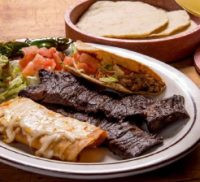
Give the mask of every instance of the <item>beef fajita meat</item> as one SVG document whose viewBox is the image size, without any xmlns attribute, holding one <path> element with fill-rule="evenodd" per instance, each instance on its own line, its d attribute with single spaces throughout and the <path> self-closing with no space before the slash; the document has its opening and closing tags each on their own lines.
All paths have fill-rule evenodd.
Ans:
<svg viewBox="0 0 200 182">
<path fill-rule="evenodd" d="M 155 101 L 151 99 L 138 95 L 134 95 L 122 97 L 115 98 L 109 95 L 100 93 L 92 87 L 88 87 L 89 82 L 88 84 L 78 78 L 69 73 L 65 72 L 50 72 L 43 70 L 39 71 L 39 75 L 41 82 L 38 86 L 31 86 L 24 90 L 19 93 L 20 96 L 24 96 L 40 102 L 51 104 L 58 104 L 64 106 L 70 107 L 79 111 L 87 113 L 91 113 L 95 114 L 102 113 L 108 118 L 116 121 L 139 117 L 147 121 L 149 131 L 153 132 L 157 131 L 162 128 L 168 124 L 188 117 L 188 115 L 184 108 L 184 98 L 181 96 L 174 96 L 170 98 L 159 101 Z"/>
<path fill-rule="evenodd" d="M 163 128 L 165 126 L 171 123 L 182 119 L 186 119 L 190 117 L 184 107 L 184 97 L 178 95 L 174 95 L 174 96 L 169 98 L 158 101 L 151 105 L 145 110 L 146 114 L 146 120 L 148 128 L 150 132 L 156 132 Z"/>
<path fill-rule="evenodd" d="M 88 122 L 97 126 L 107 131 L 108 133 L 108 138 L 106 143 L 109 149 L 115 154 L 123 159 L 126 159 L 138 156 L 154 146 L 158 145 L 162 143 L 162 138 L 149 134 L 146 132 L 140 129 L 135 125 L 133 123 L 125 122 L 116 122 L 110 121 L 105 118 L 102 118 L 99 116 L 83 113 L 78 113 L 70 109 L 59 108 L 61 107 L 59 106 L 52 105 L 50 106 L 48 105 L 47 107 L 66 116 L 72 117 L 82 121 Z"/>
<path fill-rule="evenodd" d="M 140 116 L 144 116 L 144 109 L 146 109 L 148 105 L 152 104 L 153 102 L 152 100 L 142 96 L 138 95 L 134 95 L 128 96 L 121 98 L 113 98 L 105 94 L 101 94 L 97 91 L 90 88 L 76 77 L 69 73 L 65 72 L 59 72 L 55 73 L 46 71 L 44 70 L 40 70 L 39 75 L 41 83 L 39 85 L 35 86 L 28 87 L 27 89 L 20 92 L 18 95 L 28 97 L 36 101 L 39 101 L 45 103 L 52 103 L 74 108 L 79 111 L 97 113 L 101 113 L 105 114 L 107 118 L 114 118 L 119 120 L 140 115 Z"/>
</svg>

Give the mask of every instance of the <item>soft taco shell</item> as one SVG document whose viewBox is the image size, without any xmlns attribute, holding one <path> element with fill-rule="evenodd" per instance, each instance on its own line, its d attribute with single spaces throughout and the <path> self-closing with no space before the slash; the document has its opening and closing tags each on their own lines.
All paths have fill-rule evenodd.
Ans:
<svg viewBox="0 0 200 182">
<path fill-rule="evenodd" d="M 142 73 L 150 75 L 152 78 L 156 80 L 159 86 L 159 91 L 155 93 L 153 93 L 141 91 L 134 92 L 124 87 L 124 86 L 119 83 L 106 83 L 96 79 L 78 70 L 73 67 L 67 66 L 67 70 L 76 75 L 84 78 L 97 84 L 113 89 L 117 91 L 129 94 L 134 94 L 153 95 L 157 95 L 161 93 L 165 88 L 166 86 L 161 77 L 150 68 L 149 67 L 134 60 L 122 57 L 118 55 L 116 55 L 94 47 L 86 43 L 85 43 L 78 41 L 74 43 L 77 50 L 77 51 L 87 53 L 94 55 L 100 60 L 106 60 L 107 63 L 116 64 L 121 66 L 131 71 L 138 72 L 142 72 Z"/>
</svg>

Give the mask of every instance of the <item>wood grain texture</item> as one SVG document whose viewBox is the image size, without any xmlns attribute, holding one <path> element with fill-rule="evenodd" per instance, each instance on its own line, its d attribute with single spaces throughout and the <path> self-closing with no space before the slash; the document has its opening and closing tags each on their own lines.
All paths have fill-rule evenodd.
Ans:
<svg viewBox="0 0 200 182">
<path fill-rule="evenodd" d="M 28 37 L 33 38 L 53 36 L 65 36 L 64 23 L 64 13 L 67 8 L 74 3 L 75 3 L 79 0 L 0 0 L 0 39 L 5 40 Z M 169 166 L 153 172 L 133 177 L 111 180 L 104 180 L 104 182 L 122 182 L 127 181 L 154 182 L 176 182 L 174 181 L 184 182 L 188 181 L 192 182 L 196 181 L 200 181 L 200 146 L 195 151 L 183 159 Z M 72 180 L 61 179 L 48 177 L 23 171 L 0 163 L 0 182 L 14 182 L 18 181 L 23 182 L 71 182 Z M 188 59 L 181 62 L 173 64 L 188 76 L 200 87 L 200 77 L 195 70 L 193 66 L 193 58 Z M 75 182 L 79 182 L 76 179 Z"/>
<path fill-rule="evenodd" d="M 26 37 L 33 38 L 53 36 L 65 36 L 64 29 L 64 13 L 67 7 L 73 4 L 77 0 L 25 0 L 27 1 L 21 0 L 0 0 L 0 31 L 1 39 L 7 40 L 10 39 L 22 38 Z"/>
</svg>

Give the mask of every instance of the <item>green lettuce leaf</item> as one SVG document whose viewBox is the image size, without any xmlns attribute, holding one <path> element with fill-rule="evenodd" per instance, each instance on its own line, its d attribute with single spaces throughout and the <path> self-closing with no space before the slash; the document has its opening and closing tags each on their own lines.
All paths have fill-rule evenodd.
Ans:
<svg viewBox="0 0 200 182">
<path fill-rule="evenodd" d="M 17 60 L 15 61 L 9 61 L 7 57 L 5 56 L 0 55 L 0 74 L 1 78 L 0 83 L 0 102 L 2 102 L 6 100 L 14 97 L 18 95 L 19 91 L 20 91 L 28 86 L 28 82 L 26 80 L 23 76 L 21 70 L 19 66 L 19 62 Z"/>
<path fill-rule="evenodd" d="M 9 62 L 8 58 L 5 56 L 0 54 L 0 79 L 4 78 L 3 77 L 3 70 L 4 68 Z"/>
<path fill-rule="evenodd" d="M 114 83 L 118 82 L 118 79 L 115 77 L 109 76 L 111 77 L 103 77 L 99 79 L 101 81 L 107 83 Z"/>
</svg>

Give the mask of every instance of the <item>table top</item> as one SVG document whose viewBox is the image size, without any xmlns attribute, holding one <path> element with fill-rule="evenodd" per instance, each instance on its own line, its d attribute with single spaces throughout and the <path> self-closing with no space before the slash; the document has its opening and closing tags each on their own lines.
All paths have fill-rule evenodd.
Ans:
<svg viewBox="0 0 200 182">
<path fill-rule="evenodd" d="M 65 10 L 75 3 L 80 0 L 26 0 L 28 1 L 20 0 L 0 0 L 0 40 L 10 40 L 18 38 L 35 38 L 53 36 L 65 36 L 64 21 L 64 14 Z M 155 181 L 163 182 L 184 181 L 200 181 L 200 147 L 197 146 L 196 150 L 181 160 L 162 169 L 145 174 L 137 176 L 112 180 L 108 180 L 109 182 L 124 181 L 141 181 L 139 182 L 148 181 L 148 182 Z M 38 181 L 43 182 L 57 182 L 55 181 L 64 182 L 72 181 L 73 180 L 68 180 L 49 177 L 44 176 L 35 174 L 10 167 L 1 163 L 0 164 L 0 182 L 12 181 L 29 182 L 29 181 L 34 182 Z M 178 63 L 174 63 L 173 65 L 187 75 L 191 79 L 200 87 L 200 77 L 197 73 L 193 65 L 193 58 L 191 57 Z"/>
</svg>

